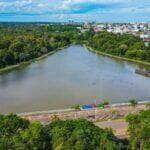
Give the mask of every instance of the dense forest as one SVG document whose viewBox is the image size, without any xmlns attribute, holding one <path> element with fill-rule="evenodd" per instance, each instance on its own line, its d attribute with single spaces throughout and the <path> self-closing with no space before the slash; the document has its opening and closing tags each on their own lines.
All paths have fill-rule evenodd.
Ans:
<svg viewBox="0 0 150 150">
<path fill-rule="evenodd" d="M 91 30 L 81 35 L 81 41 L 86 45 L 98 51 L 104 52 L 109 54 L 132 59 L 145 61 L 150 62 L 150 44 L 146 47 L 144 43 L 140 38 L 130 34 L 117 34 L 111 33 L 104 31 L 97 33 L 93 33 L 95 32 Z"/>
<path fill-rule="evenodd" d="M 130 138 L 125 140 L 121 140 L 114 136 L 113 132 L 109 129 L 102 129 L 96 126 L 92 123 L 88 121 L 83 119 L 62 121 L 55 117 L 53 121 L 50 124 L 44 125 L 37 121 L 33 122 L 32 123 L 25 119 L 23 119 L 14 114 L 4 115 L 0 115 L 0 149 L 5 150 L 149 150 L 150 144 L 150 110 L 146 110 L 136 114 L 130 114 L 125 118 L 129 124 L 128 130 Z"/>
<path fill-rule="evenodd" d="M 72 43 L 84 44 L 96 50 L 110 54 L 128 58 L 140 60 L 150 62 L 150 44 L 146 47 L 143 41 L 138 37 L 133 36 L 135 35 L 126 34 L 120 35 L 122 34 L 107 33 L 109 32 L 104 31 L 96 33 L 91 29 L 83 33 L 80 32 L 75 25 L 71 25 L 49 24 L 27 23 L 7 23 L 5 24 L 1 23 L 0 26 L 0 69 L 10 65 L 14 65 L 24 61 L 28 61 L 41 56 L 49 52 L 68 45 Z"/>
<path fill-rule="evenodd" d="M 53 25 L 29 24 L 0 24 L 0 68 L 3 68 L 9 65 L 12 65 L 17 64 L 21 62 L 30 60 L 41 56 L 49 52 L 57 49 L 58 48 L 66 46 L 74 42 L 76 37 L 75 35 L 79 32 L 78 31 L 75 26 L 66 25 L 66 26 L 57 25 L 57 24 Z"/>
</svg>

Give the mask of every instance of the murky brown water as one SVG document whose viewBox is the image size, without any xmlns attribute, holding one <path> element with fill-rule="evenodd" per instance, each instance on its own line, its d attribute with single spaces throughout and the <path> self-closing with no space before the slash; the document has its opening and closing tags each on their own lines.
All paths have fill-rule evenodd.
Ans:
<svg viewBox="0 0 150 150">
<path fill-rule="evenodd" d="M 74 104 L 79 103 L 86 103 L 93 102 L 96 97 L 97 100 L 104 98 L 109 98 L 112 103 L 121 102 L 126 102 L 130 98 L 136 98 L 139 100 L 150 100 L 150 78 L 145 77 L 134 73 L 137 66 L 136 65 L 121 61 L 116 61 L 112 59 L 95 54 L 80 46 L 75 45 L 60 51 L 39 62 L 34 63 L 25 68 L 6 74 L 0 76 L 0 113 L 15 112 L 25 112 L 32 111 L 53 109 L 62 108 L 66 108 Z"/>
</svg>

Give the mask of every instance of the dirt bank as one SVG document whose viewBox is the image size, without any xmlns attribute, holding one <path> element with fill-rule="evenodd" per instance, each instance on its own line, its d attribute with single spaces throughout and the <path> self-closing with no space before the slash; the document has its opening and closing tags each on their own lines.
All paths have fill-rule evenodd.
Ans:
<svg viewBox="0 0 150 150">
<path fill-rule="evenodd" d="M 147 109 L 145 103 L 141 103 L 134 107 L 129 105 L 130 104 L 124 104 L 116 105 L 116 104 L 108 108 L 101 109 L 97 108 L 86 110 L 81 110 L 83 111 L 77 110 L 72 109 L 58 110 L 49 111 L 39 112 L 28 113 L 18 114 L 22 117 L 30 120 L 31 121 L 37 120 L 43 123 L 47 123 L 51 122 L 54 118 L 58 118 L 63 120 L 74 119 L 82 118 L 95 122 L 101 121 L 112 120 L 122 118 L 128 114 L 131 113 L 139 112 L 139 111 Z"/>
</svg>

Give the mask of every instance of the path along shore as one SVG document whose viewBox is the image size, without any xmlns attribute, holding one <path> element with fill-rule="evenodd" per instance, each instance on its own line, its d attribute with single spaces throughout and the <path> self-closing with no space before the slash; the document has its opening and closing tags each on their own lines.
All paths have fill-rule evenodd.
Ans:
<svg viewBox="0 0 150 150">
<path fill-rule="evenodd" d="M 58 118 L 64 120 L 74 119 L 83 118 L 93 122 L 111 120 L 125 117 L 126 115 L 130 113 L 134 113 L 147 109 L 146 104 L 148 102 L 140 102 L 134 107 L 129 104 L 130 103 L 115 104 L 107 108 L 102 109 L 96 108 L 85 110 L 66 109 L 60 110 L 41 111 L 40 111 L 28 113 L 24 113 L 18 114 L 18 115 L 31 121 L 33 121 L 37 120 L 45 124 L 51 122 L 53 119 Z"/>
<path fill-rule="evenodd" d="M 134 107 L 129 104 L 130 103 L 115 104 L 108 108 L 101 109 L 97 108 L 86 110 L 77 110 L 71 109 L 57 110 L 43 111 L 28 113 L 17 114 L 20 115 L 22 117 L 27 119 L 32 122 L 33 121 L 39 121 L 43 123 L 43 124 L 47 124 L 54 120 L 58 118 L 62 120 L 76 119 L 83 118 L 93 122 L 98 126 L 102 128 L 111 128 L 116 136 L 121 139 L 128 138 L 127 130 L 128 124 L 129 123 L 125 122 L 125 116 L 130 113 L 138 113 L 139 111 L 148 109 L 146 105 L 147 102 L 140 102 Z"/>
</svg>

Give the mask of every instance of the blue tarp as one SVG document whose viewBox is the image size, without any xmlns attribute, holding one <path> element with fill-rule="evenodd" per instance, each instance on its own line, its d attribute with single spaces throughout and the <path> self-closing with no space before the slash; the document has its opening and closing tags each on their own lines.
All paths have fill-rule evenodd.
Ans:
<svg viewBox="0 0 150 150">
<path fill-rule="evenodd" d="M 92 109 L 93 108 L 91 104 L 84 104 L 86 105 L 82 105 L 81 108 L 82 109 Z"/>
</svg>

